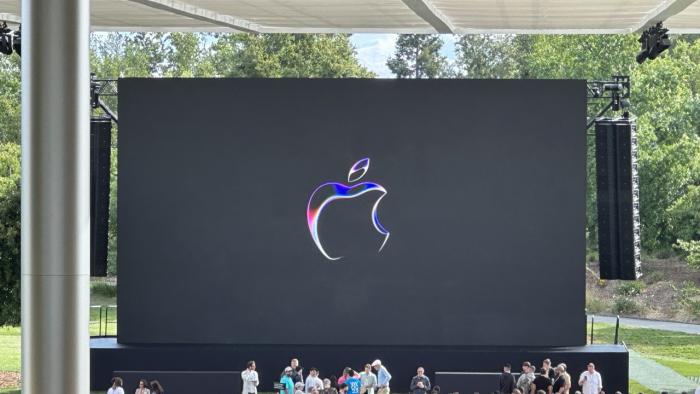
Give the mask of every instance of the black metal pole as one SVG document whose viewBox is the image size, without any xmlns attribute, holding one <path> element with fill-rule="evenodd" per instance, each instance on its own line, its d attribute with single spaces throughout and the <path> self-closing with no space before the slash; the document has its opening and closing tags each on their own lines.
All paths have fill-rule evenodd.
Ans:
<svg viewBox="0 0 700 394">
<path fill-rule="evenodd" d="M 614 340 L 614 344 L 618 344 L 619 333 L 620 319 L 619 315 L 617 315 L 616 322 L 615 335 Z"/>
<path fill-rule="evenodd" d="M 594 315 L 592 315 L 591 318 L 591 325 L 590 340 L 590 344 L 593 344 L 594 336 Z"/>
<path fill-rule="evenodd" d="M 601 116 L 613 106 L 613 102 L 611 101 L 600 111 L 599 111 L 597 115 L 592 118 L 587 124 L 586 130 L 590 129 L 590 127 L 594 124 L 596 119 Z"/>
</svg>

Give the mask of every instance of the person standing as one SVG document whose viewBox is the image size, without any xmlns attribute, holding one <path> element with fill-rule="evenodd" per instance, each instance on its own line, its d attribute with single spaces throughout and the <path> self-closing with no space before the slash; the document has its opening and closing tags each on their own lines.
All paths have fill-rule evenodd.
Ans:
<svg viewBox="0 0 700 394">
<path fill-rule="evenodd" d="M 320 394 L 338 394 L 338 393 L 337 389 L 332 386 L 332 380 L 328 378 L 323 379 L 323 381 L 324 387 Z"/>
<path fill-rule="evenodd" d="M 353 370 L 349 367 L 345 367 L 341 376 L 337 381 L 338 386 L 344 383 L 345 383 L 345 381 L 349 376 L 349 371 Z"/>
<path fill-rule="evenodd" d="M 280 384 L 285 387 L 278 392 L 281 394 L 294 394 L 294 382 L 292 378 L 293 370 L 291 366 L 287 366 L 284 370 L 283 374 L 280 380 Z"/>
<path fill-rule="evenodd" d="M 581 373 L 578 384 L 582 387 L 582 394 L 600 394 L 602 390 L 603 386 L 602 382 L 602 378 L 599 372 L 595 370 L 595 365 L 592 363 L 588 363 L 587 370 Z"/>
<path fill-rule="evenodd" d="M 413 394 L 427 394 L 431 388 L 431 384 L 429 379 L 424 373 L 425 371 L 423 367 L 419 367 L 417 370 L 417 375 L 413 377 L 410 386 L 410 392 Z"/>
<path fill-rule="evenodd" d="M 257 387 L 259 383 L 258 373 L 256 371 L 256 365 L 255 361 L 250 360 L 247 364 L 247 368 L 241 373 L 241 378 L 243 382 L 242 390 L 242 394 L 257 394 Z"/>
<path fill-rule="evenodd" d="M 140 379 L 138 384 L 138 388 L 135 390 L 135 394 L 150 394 L 150 390 L 148 387 L 148 381 L 144 379 Z"/>
<path fill-rule="evenodd" d="M 348 372 L 348 377 L 344 382 L 347 386 L 347 394 L 360 394 L 361 381 L 359 377 L 354 370 L 350 369 Z"/>
<path fill-rule="evenodd" d="M 107 394 L 125 394 L 123 388 L 122 389 L 123 384 L 123 380 L 121 378 L 117 377 L 113 377 L 111 381 L 112 385 L 109 389 L 108 388 Z"/>
<path fill-rule="evenodd" d="M 542 367 L 543 368 L 547 370 L 547 374 L 546 374 L 552 381 L 555 377 L 555 374 L 554 369 L 551 365 L 551 361 L 548 357 L 547 359 L 543 360 Z"/>
<path fill-rule="evenodd" d="M 512 394 L 515 388 L 515 379 L 511 371 L 511 364 L 507 363 L 503 366 L 503 369 L 499 379 L 499 394 Z"/>
<path fill-rule="evenodd" d="M 377 383 L 377 379 L 376 375 L 372 372 L 370 364 L 366 364 L 363 371 L 360 375 L 361 385 L 360 394 L 374 394 Z"/>
<path fill-rule="evenodd" d="M 322 380 L 318 376 L 319 372 L 317 368 L 313 367 L 309 371 L 309 375 L 306 380 L 305 385 L 305 392 L 310 394 L 313 389 L 317 389 L 319 392 L 324 389 L 324 384 Z"/>
<path fill-rule="evenodd" d="M 548 375 L 548 371 L 544 366 L 540 370 L 540 374 L 536 376 L 533 382 L 534 387 L 536 392 L 542 391 L 548 394 L 552 394 L 552 381 Z"/>
<path fill-rule="evenodd" d="M 377 394 L 390 394 L 390 388 L 389 384 L 392 377 L 385 366 L 382 365 L 381 360 L 377 359 L 372 363 L 372 367 L 377 371 Z"/>
<path fill-rule="evenodd" d="M 535 394 L 532 391 L 532 383 L 535 377 L 530 362 L 527 361 L 522 364 L 522 373 L 517 381 L 516 386 L 523 394 Z"/>
<path fill-rule="evenodd" d="M 298 359 L 294 358 L 290 360 L 290 367 L 291 367 L 293 371 L 292 378 L 295 384 L 296 383 L 300 382 L 302 383 L 304 382 L 303 373 L 303 367 L 300 366 L 299 361 Z"/>
<path fill-rule="evenodd" d="M 561 362 L 555 369 L 555 373 L 556 377 L 553 383 L 553 394 L 568 394 L 571 387 L 571 379 L 566 371 L 567 365 Z"/>
<path fill-rule="evenodd" d="M 158 380 L 153 380 L 155 381 L 150 382 L 150 386 L 151 394 L 164 394 L 165 392 L 162 386 L 159 382 Z"/>
</svg>

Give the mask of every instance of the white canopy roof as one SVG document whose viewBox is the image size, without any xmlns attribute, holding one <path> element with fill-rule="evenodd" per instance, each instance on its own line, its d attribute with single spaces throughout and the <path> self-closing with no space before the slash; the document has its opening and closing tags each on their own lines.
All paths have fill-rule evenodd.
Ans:
<svg viewBox="0 0 700 394">
<path fill-rule="evenodd" d="M 91 0 L 92 28 L 96 31 L 241 31 L 268 32 L 316 32 L 447 33 L 559 33 L 564 34 L 597 33 L 602 34 L 635 32 L 661 20 L 674 33 L 700 33 L 700 0 Z M 20 0 L 0 0 L 0 20 L 20 22 Z"/>
</svg>

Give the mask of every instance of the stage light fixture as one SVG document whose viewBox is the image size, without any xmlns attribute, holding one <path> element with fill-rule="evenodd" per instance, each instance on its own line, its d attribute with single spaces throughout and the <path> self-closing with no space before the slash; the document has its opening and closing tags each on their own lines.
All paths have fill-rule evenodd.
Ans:
<svg viewBox="0 0 700 394">
<path fill-rule="evenodd" d="M 640 64 L 647 60 L 647 59 L 652 60 L 656 58 L 671 46 L 671 42 L 667 34 L 669 30 L 663 27 L 662 22 L 660 22 L 644 31 L 638 41 L 641 43 L 641 50 L 636 57 L 636 61 Z"/>
<path fill-rule="evenodd" d="M 13 50 L 17 53 L 18 56 L 21 56 L 21 32 L 22 31 L 18 30 L 14 32 L 14 34 L 12 42 L 12 46 Z"/>
<path fill-rule="evenodd" d="M 0 53 L 8 55 L 11 55 L 13 51 L 12 46 L 12 31 L 8 28 L 6 23 L 4 22 L 0 27 Z"/>
<path fill-rule="evenodd" d="M 10 55 L 14 52 L 17 52 L 18 55 L 21 55 L 21 35 L 20 31 L 13 31 L 8 27 L 6 22 L 3 22 L 0 26 L 0 53 Z"/>
</svg>

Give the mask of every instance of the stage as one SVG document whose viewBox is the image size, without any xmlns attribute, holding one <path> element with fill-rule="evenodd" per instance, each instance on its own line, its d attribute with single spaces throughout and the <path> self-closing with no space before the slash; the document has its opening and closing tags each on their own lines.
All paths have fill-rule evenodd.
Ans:
<svg viewBox="0 0 700 394">
<path fill-rule="evenodd" d="M 91 340 L 91 384 L 93 390 L 102 389 L 110 380 L 114 371 L 219 371 L 223 372 L 240 371 L 249 359 L 256 361 L 261 381 L 259 391 L 272 391 L 272 383 L 279 379 L 280 373 L 293 357 L 298 358 L 304 368 L 318 367 L 322 377 L 341 374 L 344 367 L 348 366 L 357 369 L 377 358 L 382 360 L 393 376 L 391 383 L 392 392 L 406 393 L 418 366 L 423 366 L 431 380 L 435 383 L 435 372 L 499 372 L 505 362 L 513 364 L 513 372 L 519 372 L 522 361 L 529 361 L 539 367 L 543 359 L 550 358 L 554 364 L 565 362 L 572 377 L 572 392 L 578 389 L 576 382 L 580 373 L 585 370 L 587 363 L 594 362 L 603 377 L 605 391 L 611 393 L 617 391 L 628 392 L 628 351 L 623 345 L 595 345 L 551 348 L 541 347 L 519 347 L 379 346 L 336 346 L 266 345 L 262 346 L 206 345 L 125 345 L 117 343 L 116 338 L 96 338 Z M 464 381 L 453 375 L 451 379 L 444 376 L 437 377 L 444 393 L 455 392 L 470 393 L 478 390 L 459 386 Z M 498 390 L 496 379 L 492 391 Z M 232 388 L 229 392 L 237 392 L 237 388 Z"/>
</svg>

